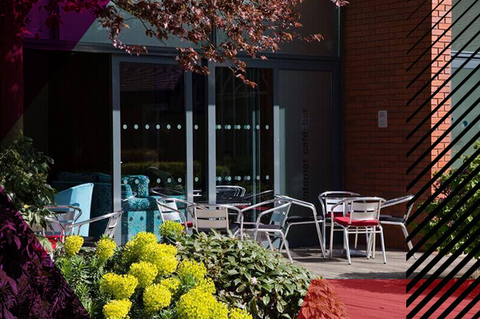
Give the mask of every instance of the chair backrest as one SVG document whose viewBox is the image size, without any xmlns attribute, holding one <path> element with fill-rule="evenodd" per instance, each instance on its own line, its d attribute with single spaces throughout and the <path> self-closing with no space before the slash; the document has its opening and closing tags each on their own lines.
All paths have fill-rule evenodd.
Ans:
<svg viewBox="0 0 480 319">
<path fill-rule="evenodd" d="M 245 196 L 246 190 L 244 187 L 233 185 L 218 185 L 220 186 L 216 186 L 216 193 L 221 196 L 228 197 L 241 197 Z"/>
<path fill-rule="evenodd" d="M 286 200 L 282 198 L 277 198 L 274 202 L 274 204 L 272 208 L 264 212 L 262 212 L 266 214 L 271 213 L 270 222 L 270 224 L 274 225 L 278 225 L 282 226 L 282 229 L 284 227 L 290 211 L 292 205 L 292 201 Z"/>
<path fill-rule="evenodd" d="M 168 220 L 169 221 L 174 221 L 183 223 L 184 222 L 184 218 L 182 218 L 183 213 L 178 209 L 177 202 L 173 200 L 166 198 L 168 199 L 161 199 L 157 200 L 157 203 L 162 223 Z"/>
<path fill-rule="evenodd" d="M 70 210 L 64 214 L 58 214 L 57 219 L 61 222 L 67 224 L 75 222 L 79 222 L 87 220 L 90 218 L 90 214 L 94 183 L 87 183 L 72 187 L 57 193 L 54 197 L 56 204 L 64 206 L 75 206 L 81 208 L 81 214 L 75 221 L 75 211 Z M 82 228 L 80 235 L 86 237 L 88 235 L 89 228 L 87 224 L 86 227 Z M 56 211 L 53 208 L 52 211 Z"/>
<path fill-rule="evenodd" d="M 405 196 L 396 198 L 388 200 L 383 203 L 382 208 L 386 208 L 392 206 L 398 205 L 400 204 L 407 203 L 406 211 L 405 212 L 403 218 L 404 222 L 407 221 L 410 214 L 414 206 L 414 202 L 409 205 L 408 204 L 413 197 L 414 199 L 414 195 L 407 195 Z"/>
<path fill-rule="evenodd" d="M 111 238 L 113 238 L 115 234 L 116 229 L 120 223 L 122 214 L 122 211 L 118 211 L 120 212 L 116 212 L 112 213 L 108 221 L 104 234 L 105 235 Z"/>
<path fill-rule="evenodd" d="M 331 213 L 332 208 L 338 203 L 346 198 L 353 197 L 357 197 L 361 195 L 353 192 L 343 191 L 329 191 L 327 192 L 321 193 L 318 197 L 323 209 L 324 215 Z M 334 213 L 339 213 L 345 210 L 349 211 L 349 208 L 342 205 L 334 207 Z"/>
<path fill-rule="evenodd" d="M 379 220 L 380 211 L 383 203 L 385 202 L 385 199 L 377 197 L 359 197 L 346 200 L 349 205 L 349 211 L 350 221 L 367 220 Z"/>
<path fill-rule="evenodd" d="M 206 205 L 205 207 L 194 207 L 194 225 L 197 230 L 204 229 L 227 230 L 229 227 L 228 208 L 219 206 L 210 206 Z"/>
</svg>

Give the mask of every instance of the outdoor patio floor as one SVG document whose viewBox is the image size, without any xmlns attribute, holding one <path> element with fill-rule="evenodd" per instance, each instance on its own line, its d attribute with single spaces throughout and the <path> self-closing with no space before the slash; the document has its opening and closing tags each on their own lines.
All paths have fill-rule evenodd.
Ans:
<svg viewBox="0 0 480 319">
<path fill-rule="evenodd" d="M 366 259 L 366 257 L 352 257 L 352 264 L 348 265 L 346 257 L 340 255 L 341 251 L 335 251 L 337 254 L 333 259 L 323 258 L 319 249 L 313 248 L 292 248 L 291 252 L 295 263 L 303 266 L 326 279 L 406 279 L 406 271 L 416 261 L 412 258 L 406 262 L 406 251 L 387 251 L 387 264 L 384 264 L 381 252 L 377 250 L 375 259 Z M 440 278 L 444 277 L 454 269 L 463 259 L 463 257 L 459 257 L 441 274 Z M 476 261 L 471 259 L 453 278 L 460 278 Z M 428 262 L 434 259 L 437 255 L 430 255 L 427 259 L 414 273 L 409 279 L 413 278 L 415 274 L 419 273 Z M 432 275 L 449 257 L 444 257 L 441 262 L 437 263 L 427 274 Z M 420 257 L 422 253 L 416 253 L 417 257 Z M 474 276 L 479 275 L 474 272 Z"/>
</svg>

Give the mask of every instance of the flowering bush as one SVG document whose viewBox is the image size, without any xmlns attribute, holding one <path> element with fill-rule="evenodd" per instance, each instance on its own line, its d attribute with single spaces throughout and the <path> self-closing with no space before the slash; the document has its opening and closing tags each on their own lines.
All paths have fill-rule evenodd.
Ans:
<svg viewBox="0 0 480 319">
<path fill-rule="evenodd" d="M 103 238 L 97 242 L 97 247 L 96 254 L 100 262 L 104 262 L 114 255 L 114 253 L 116 248 L 116 244 L 112 239 L 108 238 Z"/>
<path fill-rule="evenodd" d="M 140 288 L 145 288 L 151 285 L 157 276 L 158 272 L 157 268 L 152 264 L 148 262 L 139 262 L 137 263 L 133 263 L 130 267 L 129 274 L 137 278 Z"/>
<path fill-rule="evenodd" d="M 173 221 L 168 220 L 164 222 L 163 222 L 160 228 L 160 233 L 162 238 L 167 238 L 172 240 L 173 241 L 175 240 L 183 234 L 185 230 L 185 227 L 180 223 Z"/>
<path fill-rule="evenodd" d="M 66 254 L 57 258 L 57 263 L 75 292 L 79 294 L 80 299 L 92 318 L 123 319 L 252 319 L 246 311 L 243 317 L 234 317 L 239 313 L 244 313 L 231 304 L 217 300 L 215 283 L 212 279 L 207 277 L 207 269 L 203 263 L 190 259 L 182 259 L 177 256 L 177 250 L 175 246 L 156 242 L 155 234 L 145 233 L 140 233 L 123 247 L 116 249 L 104 238 L 97 243 L 96 250 L 92 252 L 84 251 L 79 255 Z"/>
<path fill-rule="evenodd" d="M 123 299 L 121 300 L 113 300 L 107 303 L 103 308 L 103 315 L 104 313 L 106 319 L 123 319 L 128 318 L 128 314 L 132 305 L 131 301 L 127 299 Z"/>
<path fill-rule="evenodd" d="M 83 237 L 79 236 L 67 236 L 65 240 L 65 246 L 64 244 L 65 254 L 68 256 L 72 256 L 77 254 L 80 250 L 84 243 L 84 241 Z"/>
</svg>

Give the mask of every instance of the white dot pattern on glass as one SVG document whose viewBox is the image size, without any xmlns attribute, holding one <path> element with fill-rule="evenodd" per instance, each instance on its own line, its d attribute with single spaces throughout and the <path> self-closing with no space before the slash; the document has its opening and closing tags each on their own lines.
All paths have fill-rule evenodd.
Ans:
<svg viewBox="0 0 480 319">
<path fill-rule="evenodd" d="M 182 178 L 178 178 L 177 180 L 180 184 L 182 182 Z"/>
<path fill-rule="evenodd" d="M 268 130 L 269 130 L 270 126 L 269 128 L 269 125 L 265 125 L 265 129 Z"/>
<path fill-rule="evenodd" d="M 170 179 L 169 177 L 167 180 L 168 183 L 171 183 L 172 181 L 171 177 Z"/>
<path fill-rule="evenodd" d="M 124 131 L 125 130 L 129 127 L 125 124 L 123 126 Z"/>
<path fill-rule="evenodd" d="M 260 125 L 256 125 L 256 129 L 259 130 L 260 129 Z"/>
<path fill-rule="evenodd" d="M 156 180 L 158 184 L 161 183 L 161 179 L 159 178 Z"/>
<path fill-rule="evenodd" d="M 177 129 L 179 130 L 183 127 L 180 125 L 181 124 L 177 125 Z"/>
<path fill-rule="evenodd" d="M 218 130 L 219 130 L 223 127 L 221 125 L 217 125 L 216 128 Z"/>
<path fill-rule="evenodd" d="M 157 131 L 158 130 L 162 127 L 158 124 L 156 126 Z"/>
<path fill-rule="evenodd" d="M 166 124 L 168 125 L 166 126 L 169 131 L 171 129 L 171 125 L 170 124 Z"/>
<path fill-rule="evenodd" d="M 135 131 L 136 129 L 137 131 L 139 127 L 136 123 L 134 126 Z"/>
<path fill-rule="evenodd" d="M 217 181 L 220 181 L 218 182 L 222 181 L 222 178 L 221 177 L 217 177 Z"/>
<path fill-rule="evenodd" d="M 260 176 L 257 175 L 256 178 L 256 180 L 260 180 Z"/>
<path fill-rule="evenodd" d="M 270 178 L 269 174 L 268 176 L 267 174 L 265 177 L 266 180 L 269 180 Z"/>
<path fill-rule="evenodd" d="M 198 182 L 199 180 L 199 178 L 197 177 L 195 177 L 195 182 Z"/>
<path fill-rule="evenodd" d="M 135 181 L 135 184 L 139 184 L 140 182 L 137 178 Z"/>
<path fill-rule="evenodd" d="M 198 125 L 194 125 L 194 129 L 197 130 L 198 130 L 199 126 Z"/>
<path fill-rule="evenodd" d="M 145 126 L 146 131 L 147 130 L 151 127 L 147 124 Z"/>
</svg>

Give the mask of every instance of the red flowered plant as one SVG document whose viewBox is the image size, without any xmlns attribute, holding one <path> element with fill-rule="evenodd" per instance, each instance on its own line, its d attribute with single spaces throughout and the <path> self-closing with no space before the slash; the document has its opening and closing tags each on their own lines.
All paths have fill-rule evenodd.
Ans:
<svg viewBox="0 0 480 319">
<path fill-rule="evenodd" d="M 349 318 L 347 314 L 344 306 L 339 300 L 335 292 L 325 279 L 314 279 L 310 284 L 308 291 L 301 308 L 298 319 L 340 319 Z"/>
</svg>

